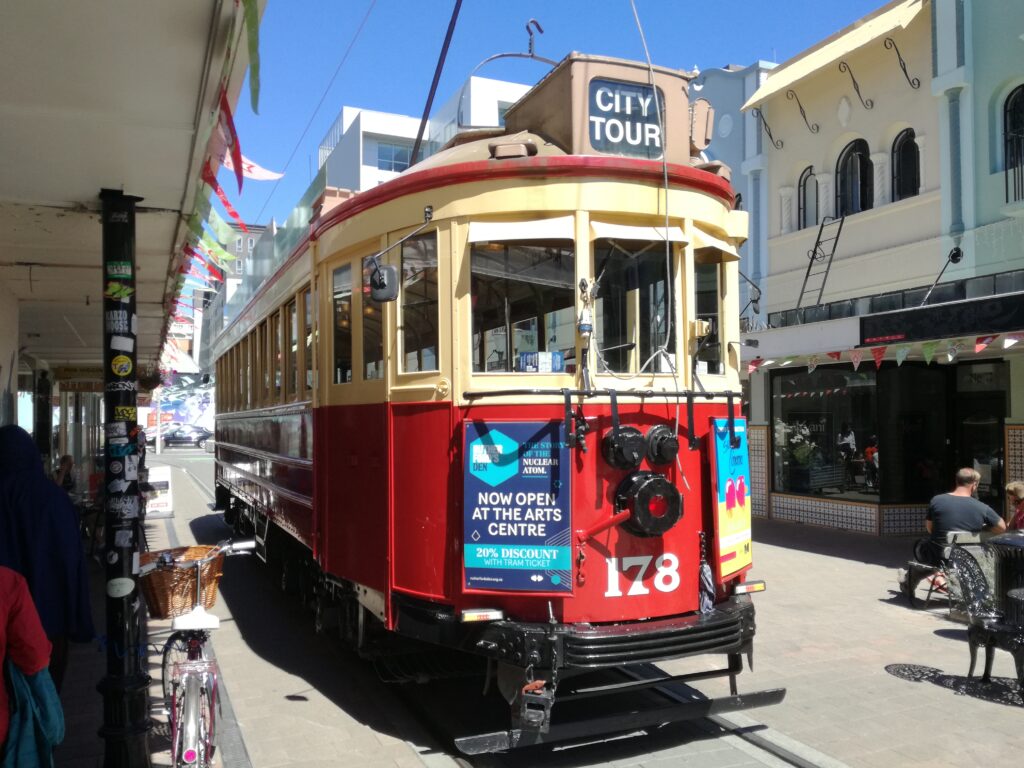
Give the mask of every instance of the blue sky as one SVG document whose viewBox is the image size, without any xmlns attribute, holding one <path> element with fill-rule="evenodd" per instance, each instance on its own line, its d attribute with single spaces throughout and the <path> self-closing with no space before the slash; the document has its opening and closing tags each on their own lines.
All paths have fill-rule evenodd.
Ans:
<svg viewBox="0 0 1024 768">
<path fill-rule="evenodd" d="M 283 221 L 307 188 L 316 169 L 316 148 L 344 105 L 419 116 L 422 112 L 455 0 L 268 0 L 260 31 L 261 72 L 260 115 L 251 112 L 246 84 L 235 112 L 236 126 L 244 155 L 266 168 L 287 174 L 279 183 L 246 180 L 241 196 L 230 172 L 221 171 L 220 182 L 246 222 Z M 747 65 L 758 59 L 782 62 L 884 4 L 880 0 L 635 0 L 653 63 L 662 66 L 702 70 L 732 64 Z M 464 0 L 433 106 L 438 109 L 482 60 L 496 53 L 527 51 L 526 21 L 535 17 L 545 32 L 535 37 L 535 53 L 557 61 L 572 51 L 640 60 L 645 56 L 629 0 Z M 484 67 L 479 75 L 533 84 L 548 70 L 542 63 L 506 59 Z"/>
</svg>

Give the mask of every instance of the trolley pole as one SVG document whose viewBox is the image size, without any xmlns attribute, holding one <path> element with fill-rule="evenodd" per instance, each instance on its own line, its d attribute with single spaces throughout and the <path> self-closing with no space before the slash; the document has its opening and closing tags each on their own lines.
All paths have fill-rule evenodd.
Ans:
<svg viewBox="0 0 1024 768">
<path fill-rule="evenodd" d="M 136 349 L 135 206 L 141 198 L 125 195 L 121 191 L 104 189 L 100 193 L 102 208 L 104 381 L 105 465 L 105 568 L 107 673 L 97 686 L 104 700 L 104 720 L 99 735 L 105 739 L 104 768 L 147 768 L 151 765 L 149 743 L 148 690 L 150 679 L 143 669 L 145 645 L 142 641 L 141 608 L 135 565 L 138 554 L 140 499 L 138 479 L 139 448 L 136 440 L 138 383 Z"/>
</svg>

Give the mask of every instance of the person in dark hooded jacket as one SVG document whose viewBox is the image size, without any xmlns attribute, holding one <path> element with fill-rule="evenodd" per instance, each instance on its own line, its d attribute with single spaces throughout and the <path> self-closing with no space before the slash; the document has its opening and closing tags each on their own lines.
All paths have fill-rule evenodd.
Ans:
<svg viewBox="0 0 1024 768">
<path fill-rule="evenodd" d="M 78 514 L 67 495 L 45 473 L 39 452 L 31 436 L 22 427 L 7 425 L 0 428 L 0 564 L 20 573 L 26 580 L 45 632 L 53 647 L 50 669 L 55 685 L 60 689 L 66 667 L 68 641 L 88 642 L 95 636 L 90 600 L 89 581 L 80 534 Z"/>
</svg>

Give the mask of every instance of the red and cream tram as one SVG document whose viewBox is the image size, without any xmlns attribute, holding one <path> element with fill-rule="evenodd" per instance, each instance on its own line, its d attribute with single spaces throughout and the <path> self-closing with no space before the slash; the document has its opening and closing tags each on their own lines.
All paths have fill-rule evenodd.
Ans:
<svg viewBox="0 0 1024 768">
<path fill-rule="evenodd" d="M 749 466 L 739 405 L 738 246 L 746 237 L 746 213 L 736 210 L 726 167 L 700 160 L 712 131 L 706 102 L 689 103 L 687 73 L 573 53 L 507 112 L 505 129 L 467 134 L 387 183 L 356 195 L 328 189 L 308 234 L 217 340 L 216 480 L 219 506 L 234 525 L 255 531 L 266 557 L 281 564 L 285 580 L 315 602 L 320 624 L 336 621 L 359 643 L 374 629 L 485 657 L 513 716 L 506 737 L 462 744 L 470 752 L 547 739 L 559 686 L 584 671 L 708 654 L 723 655 L 733 695 L 711 701 L 711 712 L 781 701 L 780 689 L 737 697 L 734 680 L 751 648 L 756 624 L 750 594 L 764 587 L 745 578 L 751 564 Z M 708 713 L 708 700 L 650 715 L 650 723 Z"/>
</svg>

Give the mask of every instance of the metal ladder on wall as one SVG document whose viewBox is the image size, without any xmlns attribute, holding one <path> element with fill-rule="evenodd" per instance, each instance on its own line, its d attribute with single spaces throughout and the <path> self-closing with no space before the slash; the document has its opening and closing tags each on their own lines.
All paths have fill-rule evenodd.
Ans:
<svg viewBox="0 0 1024 768">
<path fill-rule="evenodd" d="M 815 245 L 808 253 L 808 264 L 797 305 L 798 310 L 804 306 L 804 300 L 808 293 L 818 292 L 813 306 L 820 305 L 834 255 L 845 220 L 845 215 L 838 218 L 825 216 L 821 221 Z M 815 281 L 811 278 L 821 278 Z"/>
</svg>

